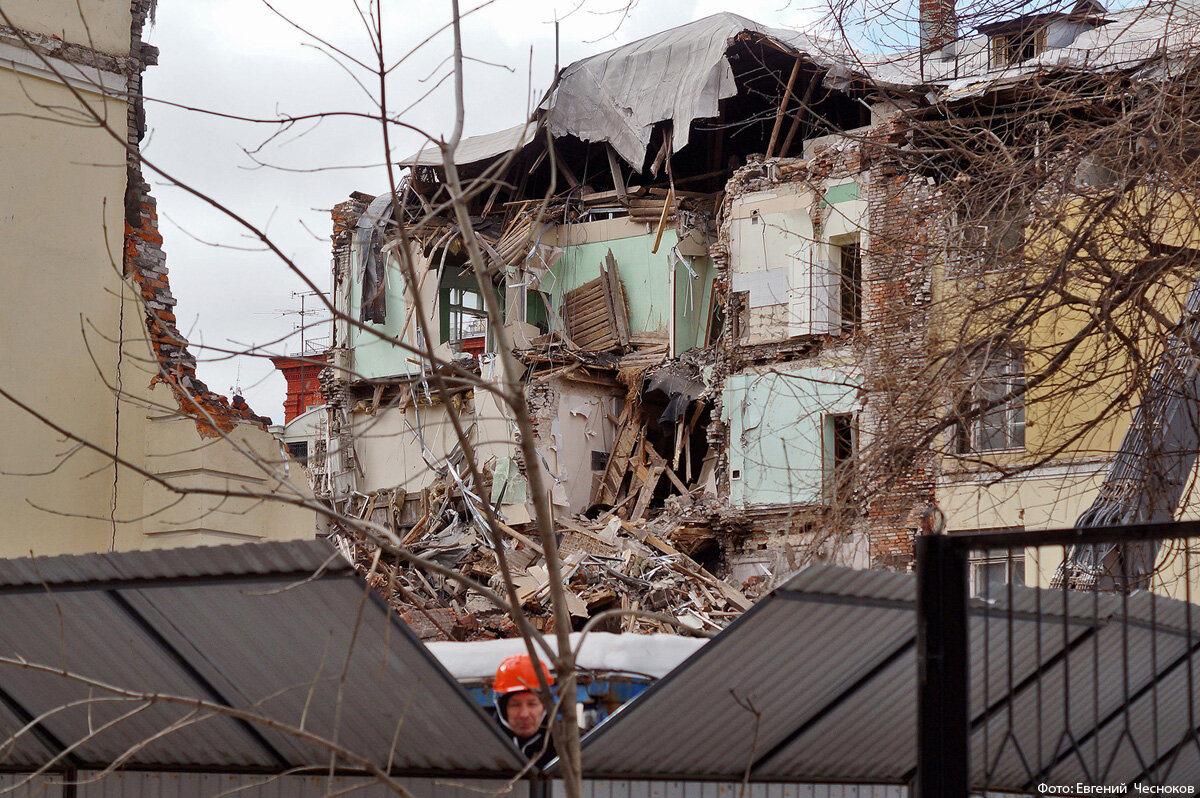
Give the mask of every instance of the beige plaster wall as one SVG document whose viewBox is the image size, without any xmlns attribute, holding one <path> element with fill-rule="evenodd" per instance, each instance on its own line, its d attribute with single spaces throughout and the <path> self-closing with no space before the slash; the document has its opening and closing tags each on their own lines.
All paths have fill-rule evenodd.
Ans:
<svg viewBox="0 0 1200 798">
<path fill-rule="evenodd" d="M 441 464 L 456 443 L 455 433 L 449 421 L 446 408 L 440 404 L 401 408 L 382 409 L 373 415 L 360 411 L 354 412 L 351 417 L 356 449 L 364 475 L 359 484 L 359 490 L 366 492 L 400 486 L 411 492 L 419 491 L 432 484 L 437 475 L 428 463 Z M 429 463 L 422 455 L 422 444 L 429 451 Z"/>
<path fill-rule="evenodd" d="M 222 438 L 200 438 L 193 420 L 172 412 L 151 411 L 136 418 L 146 429 L 144 467 L 154 476 L 142 478 L 142 520 L 121 526 L 117 548 L 152 548 L 238 541 L 298 539 L 311 537 L 316 529 L 314 512 L 293 503 L 313 498 L 302 468 L 283 453 L 280 443 L 270 434 L 250 424 L 240 424 Z M 171 401 L 166 389 L 160 386 L 154 392 L 163 403 Z M 181 495 L 161 483 L 159 479 L 182 491 L 200 491 Z"/>
<path fill-rule="evenodd" d="M 146 338 L 142 305 L 121 275 L 124 228 L 125 154 L 121 141 L 96 128 L 34 118 L 41 106 L 75 108 L 76 97 L 55 82 L 0 67 L 0 111 L 17 111 L 0 116 L 0 304 L 0 390 L 9 395 L 0 399 L 0 514 L 0 556 L 50 555 L 267 538 L 306 538 L 315 534 L 316 513 L 271 502 L 192 496 L 182 501 L 145 475 L 159 474 L 185 486 L 276 491 L 281 483 L 258 466 L 282 464 L 278 444 L 264 431 L 242 424 L 232 434 L 249 458 L 226 440 L 201 438 L 193 421 L 177 416 L 175 399 L 166 388 L 149 389 L 157 369 Z M 126 130 L 126 105 L 121 101 L 94 95 L 89 98 L 120 132 Z M 123 11 L 123 42 L 128 40 L 128 3 L 84 3 Z M 26 3 L 24 9 L 49 9 L 48 3 Z M 289 488 L 292 496 L 307 496 L 306 488 Z M 303 474 L 293 473 L 294 484 L 305 485 Z M 113 453 L 127 465 L 114 464 Z"/>
<path fill-rule="evenodd" d="M 0 24 L 7 24 L 26 31 L 50 35 L 113 55 L 128 55 L 131 24 L 131 9 L 128 0 L 28 0 L 27 0 L 2 0 L 0 10 L 9 20 L 8 24 L 0 16 Z"/>
<path fill-rule="evenodd" d="M 115 378 L 120 360 L 116 346 L 124 297 L 126 329 L 137 327 L 140 313 L 120 277 L 125 172 L 123 147 L 96 129 L 14 116 L 0 118 L 0 242 L 0 299 L 5 305 L 0 317 L 0 388 L 60 426 L 101 447 L 111 448 L 117 438 L 118 402 L 105 381 Z M 106 457 L 81 449 L 7 400 L 0 403 L 0 424 L 5 440 L 0 449 L 0 503 L 6 522 L 0 529 L 0 555 L 107 549 L 113 537 L 114 479 L 121 505 L 132 498 Z M 27 92 L 42 103 L 69 105 L 74 101 L 65 89 L 50 82 L 0 69 L 0 109 L 28 109 Z M 97 97 L 96 101 L 124 126 L 125 103 Z M 132 452 L 141 449 L 138 441 L 131 439 Z"/>
</svg>

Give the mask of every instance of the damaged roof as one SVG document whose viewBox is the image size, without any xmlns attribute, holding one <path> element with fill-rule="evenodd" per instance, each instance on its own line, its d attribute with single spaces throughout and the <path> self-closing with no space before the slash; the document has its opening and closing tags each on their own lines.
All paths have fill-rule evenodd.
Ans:
<svg viewBox="0 0 1200 798">
<path fill-rule="evenodd" d="M 1065 46 L 1053 47 L 1019 63 L 998 67 L 991 64 L 988 30 L 1003 22 L 982 26 L 979 33 L 960 38 L 945 56 L 915 50 L 889 55 L 855 53 L 849 45 L 787 29 L 771 27 L 725 11 L 572 63 L 562 70 L 554 87 L 538 108 L 538 120 L 461 141 L 455 161 L 461 165 L 481 163 L 530 144 L 543 123 L 556 138 L 570 135 L 586 142 L 608 142 L 622 159 L 639 171 L 644 163 L 656 124 L 672 121 L 672 153 L 688 145 L 693 121 L 719 117 L 719 102 L 738 93 L 727 51 L 741 34 L 755 34 L 780 51 L 803 58 L 827 72 L 821 80 L 832 89 L 844 89 L 855 79 L 885 90 L 905 92 L 939 85 L 941 101 L 964 99 L 1053 70 L 1104 71 L 1131 68 L 1165 52 L 1183 52 L 1194 46 L 1200 21 L 1200 8 L 1190 3 L 1156 0 L 1137 8 L 1086 18 L 1044 14 L 1073 20 L 1085 28 Z M 437 146 L 429 146 L 399 162 L 403 166 L 440 166 L 442 156 Z"/>
<path fill-rule="evenodd" d="M 738 35 L 745 32 L 760 34 L 788 53 L 806 56 L 816 64 L 842 74 L 847 60 L 833 55 L 840 49 L 832 42 L 819 40 L 798 32 L 764 26 L 739 15 L 726 12 L 713 15 L 573 63 L 563 70 L 555 88 L 540 108 L 553 136 L 573 135 L 586 142 L 608 141 L 620 157 L 639 170 L 645 159 L 654 125 L 667 120 L 673 121 L 673 153 L 687 145 L 692 121 L 719 116 L 718 102 L 738 92 L 726 53 Z"/>
<path fill-rule="evenodd" d="M 491 133 L 463 138 L 456 149 L 455 156 L 455 164 L 462 166 L 488 161 L 525 146 L 532 141 L 538 128 L 537 124 L 529 122 L 519 124 L 509 128 Z M 441 167 L 443 162 L 441 148 L 433 144 L 429 144 L 417 152 L 398 162 L 400 166 L 428 166 Z"/>
<path fill-rule="evenodd" d="M 673 121 L 673 153 L 687 146 L 692 122 L 719 116 L 719 101 L 736 95 L 737 88 L 727 52 L 741 33 L 759 35 L 781 51 L 801 57 L 828 71 L 825 82 L 834 84 L 865 75 L 854 67 L 848 47 L 791 30 L 770 27 L 725 11 L 569 64 L 538 109 L 539 124 L 520 124 L 504 130 L 462 140 L 454 161 L 461 166 L 482 162 L 529 144 L 543 122 L 555 137 L 572 135 L 586 142 L 609 142 L 619 156 L 636 169 L 642 168 L 655 124 Z M 441 152 L 436 146 L 428 146 L 399 162 L 403 166 L 441 166 Z"/>
<path fill-rule="evenodd" d="M 1098 26 L 1082 31 L 1065 46 L 1048 47 L 1039 54 L 1014 64 L 994 66 L 990 58 L 989 36 L 982 33 L 963 37 L 955 43 L 956 55 L 943 59 L 926 57 L 923 63 L 920 53 L 915 51 L 876 60 L 867 67 L 874 83 L 881 86 L 914 87 L 924 84 L 942 84 L 939 99 L 946 101 L 961 100 L 1028 80 L 1030 76 L 1054 71 L 1107 72 L 1133 68 L 1167 52 L 1185 55 L 1194 50 L 1200 28 L 1200 8 L 1193 4 L 1157 1 L 1122 11 L 1104 13 L 1103 18 L 1091 20 Z"/>
</svg>

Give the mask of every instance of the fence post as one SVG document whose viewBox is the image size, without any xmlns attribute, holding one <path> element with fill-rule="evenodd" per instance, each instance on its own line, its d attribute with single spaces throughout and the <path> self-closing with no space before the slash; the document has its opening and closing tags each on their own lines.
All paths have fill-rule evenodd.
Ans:
<svg viewBox="0 0 1200 798">
<path fill-rule="evenodd" d="M 918 711 L 916 798 L 967 798 L 969 791 L 969 759 L 968 626 L 967 613 L 968 591 L 967 554 L 964 547 L 953 545 L 954 541 L 946 535 L 923 535 L 916 538 Z"/>
</svg>

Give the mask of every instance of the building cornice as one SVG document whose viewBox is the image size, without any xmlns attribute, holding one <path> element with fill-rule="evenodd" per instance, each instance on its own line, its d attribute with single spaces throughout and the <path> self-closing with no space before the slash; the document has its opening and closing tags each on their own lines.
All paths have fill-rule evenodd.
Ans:
<svg viewBox="0 0 1200 798">
<path fill-rule="evenodd" d="M 35 37 L 25 33 L 27 44 L 11 32 L 0 30 L 0 68 L 9 69 L 18 73 L 57 83 L 64 83 L 78 90 L 95 95 L 110 96 L 125 100 L 128 84 L 121 59 L 80 48 L 76 48 L 91 55 L 98 66 L 79 63 L 60 54 L 43 52 L 46 48 L 39 45 L 39 40 L 47 37 Z M 75 47 L 53 40 L 64 48 Z"/>
</svg>

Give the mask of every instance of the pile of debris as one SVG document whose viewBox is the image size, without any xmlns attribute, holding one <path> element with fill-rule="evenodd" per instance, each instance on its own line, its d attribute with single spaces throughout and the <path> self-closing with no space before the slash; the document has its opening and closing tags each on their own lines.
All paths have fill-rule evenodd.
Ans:
<svg viewBox="0 0 1200 798">
<path fill-rule="evenodd" d="M 562 559 L 567 601 L 576 630 L 601 613 L 613 610 L 646 611 L 673 618 L 675 623 L 630 613 L 612 612 L 591 628 L 614 632 L 678 632 L 678 625 L 700 631 L 716 632 L 752 605 L 752 597 L 717 577 L 686 553 L 711 537 L 709 530 L 681 523 L 677 514 L 663 513 L 650 522 L 636 524 L 611 511 L 598 519 L 556 518 L 559 552 Z M 423 640 L 480 640 L 514 636 L 518 632 L 508 615 L 479 593 L 454 580 L 390 558 L 375 559 L 374 546 L 342 538 L 360 568 Z M 500 571 L 499 556 L 506 560 L 518 599 L 536 629 L 554 632 L 550 581 L 541 544 L 532 536 L 498 521 L 501 549 L 497 549 L 492 539 L 451 511 L 452 522 L 435 530 L 418 524 L 402 542 L 414 554 L 453 569 L 505 596 L 507 591 Z"/>
</svg>

